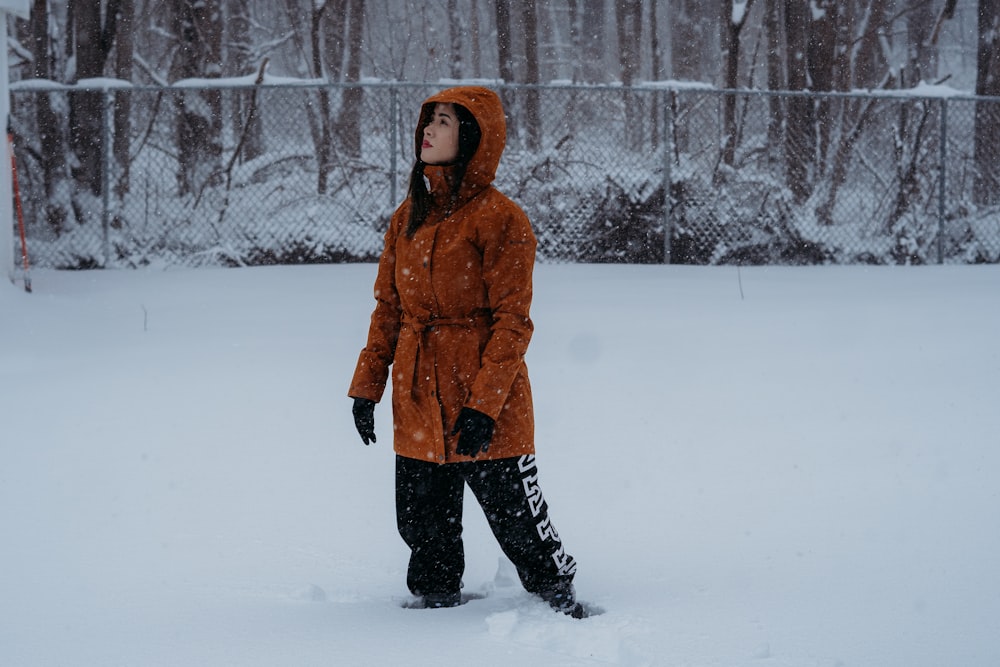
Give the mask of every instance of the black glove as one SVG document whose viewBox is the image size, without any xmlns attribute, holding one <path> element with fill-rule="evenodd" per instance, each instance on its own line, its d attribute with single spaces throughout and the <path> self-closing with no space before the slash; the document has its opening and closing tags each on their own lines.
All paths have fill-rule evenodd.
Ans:
<svg viewBox="0 0 1000 667">
<path fill-rule="evenodd" d="M 461 434 L 456 450 L 457 454 L 475 457 L 480 451 L 487 452 L 494 432 L 495 422 L 491 417 L 471 408 L 463 407 L 456 421 L 452 435 Z"/>
<path fill-rule="evenodd" d="M 369 399 L 361 398 L 354 398 L 354 403 L 352 411 L 357 430 L 365 445 L 376 442 L 376 437 L 374 431 L 374 412 L 375 402 Z"/>
</svg>

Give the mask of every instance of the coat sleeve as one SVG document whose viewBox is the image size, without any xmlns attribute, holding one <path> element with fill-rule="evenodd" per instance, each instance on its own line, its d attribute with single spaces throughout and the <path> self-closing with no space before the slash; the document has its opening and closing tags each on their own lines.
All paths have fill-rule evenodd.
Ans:
<svg viewBox="0 0 1000 667">
<path fill-rule="evenodd" d="M 371 317 L 367 343 L 360 354 L 348 393 L 349 397 L 370 399 L 377 402 L 381 400 L 387 383 L 389 368 L 393 361 L 401 324 L 401 307 L 395 280 L 396 248 L 399 226 L 406 217 L 400 208 L 393 217 L 385 236 L 385 244 L 379 263 L 374 289 L 376 305 Z"/>
<path fill-rule="evenodd" d="M 513 383 L 518 374 L 524 372 L 524 359 L 533 330 L 530 314 L 532 295 L 532 276 L 537 242 L 527 217 L 513 202 L 509 202 L 509 212 L 502 216 L 498 224 L 483 226 L 479 232 L 483 258 L 483 275 L 492 316 L 491 332 L 481 356 L 481 365 L 465 405 L 497 419 L 506 403 Z"/>
</svg>

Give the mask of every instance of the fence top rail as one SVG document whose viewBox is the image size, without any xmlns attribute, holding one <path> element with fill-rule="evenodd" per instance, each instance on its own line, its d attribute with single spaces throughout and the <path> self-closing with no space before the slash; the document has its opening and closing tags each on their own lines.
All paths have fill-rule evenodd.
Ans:
<svg viewBox="0 0 1000 667">
<path fill-rule="evenodd" d="M 368 89 L 435 88 L 458 85 L 482 85 L 504 90 L 553 90 L 620 91 L 626 89 L 637 92 L 694 92 L 713 95 L 743 95 L 822 98 L 909 99 L 1000 103 L 1000 96 L 979 96 L 942 85 L 921 84 L 911 89 L 834 91 L 739 89 L 718 88 L 704 83 L 672 80 L 662 81 L 645 81 L 626 87 L 619 83 L 597 84 L 556 81 L 542 84 L 508 83 L 493 79 L 449 79 L 421 82 L 368 79 L 355 82 L 332 82 L 322 79 L 302 79 L 267 75 L 262 83 L 256 84 L 256 74 L 241 77 L 215 79 L 201 78 L 180 80 L 170 85 L 134 84 L 130 82 L 111 78 L 84 79 L 74 84 L 61 83 L 47 79 L 26 79 L 10 83 L 11 94 L 46 92 L 94 91 L 107 92 L 127 91 L 132 92 L 166 92 L 170 91 L 228 89 L 241 90 L 257 88 L 272 89 L 329 89 L 364 88 Z"/>
</svg>

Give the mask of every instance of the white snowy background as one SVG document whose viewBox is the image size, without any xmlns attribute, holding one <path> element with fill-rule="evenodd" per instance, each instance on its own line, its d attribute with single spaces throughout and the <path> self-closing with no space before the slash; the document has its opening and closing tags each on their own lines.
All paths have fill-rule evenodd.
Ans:
<svg viewBox="0 0 1000 667">
<path fill-rule="evenodd" d="M 474 501 L 467 500 L 465 590 L 487 596 L 448 610 L 404 610 L 406 551 L 394 528 L 390 411 L 384 402 L 376 414 L 379 443 L 366 449 L 354 431 L 346 388 L 365 334 L 372 301 L 373 264 L 250 269 L 34 272 L 34 294 L 0 283 L 0 666 L 546 665 L 833 666 L 994 666 L 1000 663 L 1000 275 L 998 266 L 771 268 L 541 265 L 536 268 L 535 333 L 528 359 L 535 391 L 540 477 L 556 526 L 579 564 L 578 595 L 605 613 L 580 621 L 554 614 L 516 585 Z"/>
</svg>

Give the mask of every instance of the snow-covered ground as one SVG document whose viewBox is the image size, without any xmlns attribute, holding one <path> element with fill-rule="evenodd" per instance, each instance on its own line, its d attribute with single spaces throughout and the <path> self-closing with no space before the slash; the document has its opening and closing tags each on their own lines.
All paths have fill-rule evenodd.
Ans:
<svg viewBox="0 0 1000 667">
<path fill-rule="evenodd" d="M 529 355 L 536 402 L 541 481 L 561 536 L 579 563 L 578 592 L 605 613 L 580 621 L 554 614 L 516 586 L 473 500 L 467 506 L 467 592 L 488 594 L 454 610 L 404 610 L 406 549 L 394 530 L 390 415 L 384 402 L 376 413 L 379 443 L 366 449 L 354 431 L 345 391 L 368 325 L 374 265 L 343 265 L 219 270 L 35 272 L 33 295 L 0 283 L 0 666 L 79 666 L 545 665 L 830 666 L 996 666 L 1000 661 L 1000 270 L 998 266 L 765 268 L 541 265 L 536 270 L 535 335 Z"/>
</svg>

